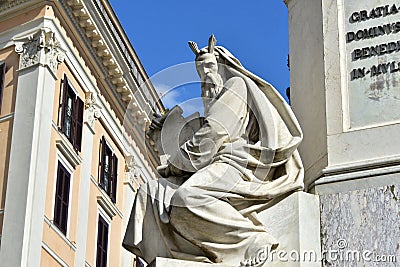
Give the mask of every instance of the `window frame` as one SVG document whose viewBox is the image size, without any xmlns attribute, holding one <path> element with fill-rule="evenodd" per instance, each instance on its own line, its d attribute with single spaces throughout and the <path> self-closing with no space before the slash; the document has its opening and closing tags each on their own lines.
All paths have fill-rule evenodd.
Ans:
<svg viewBox="0 0 400 267">
<path fill-rule="evenodd" d="M 110 198 L 115 205 L 117 200 L 118 176 L 118 158 L 116 154 L 109 143 L 103 135 L 100 141 L 100 146 L 99 153 L 100 151 L 99 160 L 99 182 L 98 180 L 99 187 L 103 189 Z M 108 178 L 107 189 L 104 182 L 105 172 L 105 157 L 108 150 L 109 152 L 109 174 Z"/>
<path fill-rule="evenodd" d="M 60 92 L 59 111 L 59 127 L 61 131 L 71 143 L 75 150 L 80 152 L 82 147 L 83 123 L 84 109 L 84 101 L 81 100 L 78 93 L 75 89 L 72 84 L 68 79 L 66 74 L 64 72 L 64 77 L 62 80 Z M 70 94 L 71 97 L 71 112 L 70 133 L 68 137 L 66 127 L 67 104 Z"/>
<path fill-rule="evenodd" d="M 59 160 L 61 159 L 59 157 L 56 162 L 56 168 L 54 184 L 54 191 L 53 214 L 53 218 L 52 222 L 56 227 L 63 235 L 67 237 L 69 233 L 70 218 L 71 212 L 72 189 L 73 172 L 70 170 L 63 160 Z M 62 225 L 59 225 L 56 221 L 57 196 L 58 186 L 59 173 L 60 165 L 69 176 L 69 182 L 67 210 L 65 226 L 65 229 L 62 228 Z"/>
<path fill-rule="evenodd" d="M 5 77 L 7 65 L 6 65 L 5 61 L 0 61 L 0 114 L 2 114 L 3 95 L 4 94 L 5 84 Z"/>
<path fill-rule="evenodd" d="M 107 240 L 106 247 L 107 245 L 106 252 L 106 260 L 105 267 L 107 267 L 109 262 L 110 248 L 110 241 L 111 225 L 111 221 L 109 217 L 99 208 L 96 224 L 96 248 L 95 255 L 96 267 L 102 267 L 104 266 L 99 266 L 97 261 L 99 248 L 98 244 L 99 236 L 99 223 L 101 219 L 106 226 L 107 224 Z"/>
</svg>

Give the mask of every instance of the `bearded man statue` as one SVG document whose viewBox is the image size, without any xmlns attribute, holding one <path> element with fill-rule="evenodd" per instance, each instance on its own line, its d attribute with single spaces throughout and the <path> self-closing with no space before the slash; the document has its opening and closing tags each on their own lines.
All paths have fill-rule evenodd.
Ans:
<svg viewBox="0 0 400 267">
<path fill-rule="evenodd" d="M 302 139 L 301 129 L 290 107 L 272 86 L 244 68 L 238 60 L 226 49 L 216 45 L 216 40 L 212 34 L 207 48 L 199 50 L 195 42 L 189 42 L 190 47 L 196 56 L 196 68 L 202 82 L 202 94 L 204 105 L 204 120 L 194 134 L 185 140 L 174 155 L 170 157 L 166 163 L 158 167 L 158 171 L 163 177 L 147 183 L 140 187 L 136 196 L 123 243 L 124 247 L 149 263 L 160 257 L 212 263 L 221 263 L 231 266 L 262 266 L 265 260 L 258 257 L 262 249 L 275 250 L 279 245 L 279 236 L 272 236 L 261 222 L 257 218 L 257 213 L 293 192 L 303 189 L 304 170 L 297 148 Z M 161 132 L 166 126 L 166 114 L 163 118 L 153 121 L 151 129 Z"/>
</svg>

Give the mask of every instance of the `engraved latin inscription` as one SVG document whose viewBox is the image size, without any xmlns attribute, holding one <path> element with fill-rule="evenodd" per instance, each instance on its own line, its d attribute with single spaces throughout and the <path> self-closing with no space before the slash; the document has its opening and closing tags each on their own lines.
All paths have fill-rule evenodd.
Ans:
<svg viewBox="0 0 400 267">
<path fill-rule="evenodd" d="M 346 48 L 345 52 L 347 65 L 349 104 L 350 128 L 358 128 L 390 123 L 400 120 L 400 3 L 379 1 L 375 0 L 355 1 L 349 1 L 343 0 L 344 6 L 345 30 L 343 38 Z"/>
</svg>

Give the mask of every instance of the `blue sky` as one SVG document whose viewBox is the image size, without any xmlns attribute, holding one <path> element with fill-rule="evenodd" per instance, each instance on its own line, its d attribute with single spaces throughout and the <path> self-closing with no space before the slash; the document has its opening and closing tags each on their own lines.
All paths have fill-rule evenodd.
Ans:
<svg viewBox="0 0 400 267">
<path fill-rule="evenodd" d="M 190 40 L 197 42 L 200 48 L 206 46 L 210 34 L 214 33 L 217 40 L 217 45 L 225 46 L 238 58 L 245 67 L 272 84 L 283 95 L 289 84 L 289 72 L 287 67 L 288 43 L 287 9 L 282 0 L 226 1 L 186 1 L 182 0 L 168 1 L 153 0 L 143 1 L 133 1 L 109 0 L 112 6 L 132 43 L 148 74 L 152 76 L 172 66 L 194 60 L 194 55 L 186 43 Z M 167 106 L 176 101 L 181 101 L 200 95 L 200 85 L 182 85 L 166 98 Z M 152 81 L 163 92 L 170 88 L 161 88 L 164 84 Z M 192 67 L 194 72 L 194 63 Z"/>
</svg>

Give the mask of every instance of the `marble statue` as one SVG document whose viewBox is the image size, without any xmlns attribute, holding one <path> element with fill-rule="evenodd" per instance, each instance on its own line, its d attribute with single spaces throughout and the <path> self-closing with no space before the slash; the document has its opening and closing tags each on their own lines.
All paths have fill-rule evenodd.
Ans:
<svg viewBox="0 0 400 267">
<path fill-rule="evenodd" d="M 167 143 L 177 138 L 181 140 L 177 151 L 172 151 L 157 169 L 162 177 L 157 180 L 149 181 L 138 190 L 122 246 L 150 263 L 157 257 L 214 263 L 223 263 L 230 266 L 261 266 L 263 263 L 259 256 L 259 251 L 263 249 L 273 250 L 279 246 L 279 236 L 272 236 L 261 222 L 257 218 L 257 213 L 266 208 L 274 201 L 296 191 L 303 189 L 304 170 L 297 148 L 302 139 L 302 132 L 296 118 L 288 105 L 272 86 L 243 67 L 239 61 L 224 47 L 216 46 L 216 39 L 212 34 L 207 47 L 200 50 L 195 42 L 189 42 L 190 47 L 196 56 L 196 68 L 202 82 L 201 86 L 204 105 L 204 118 L 193 117 L 186 125 L 192 124 L 192 135 L 187 130 L 183 137 L 177 133 L 173 136 L 169 129 L 161 139 L 160 134 L 169 125 L 173 125 L 175 120 L 167 117 L 179 117 L 179 108 L 173 109 L 162 117 L 154 119 L 151 126 L 152 131 L 151 136 L 159 143 Z"/>
</svg>

